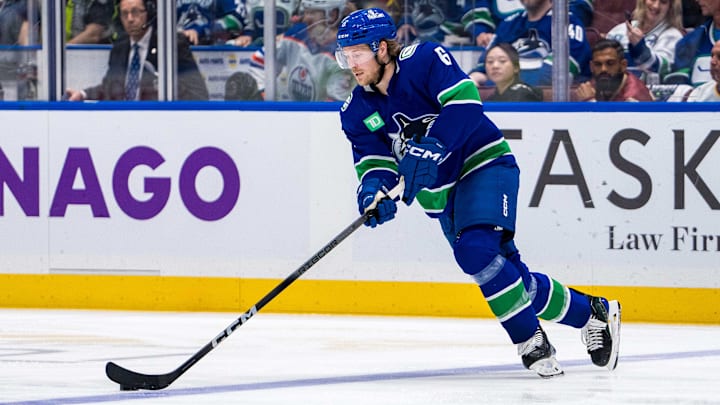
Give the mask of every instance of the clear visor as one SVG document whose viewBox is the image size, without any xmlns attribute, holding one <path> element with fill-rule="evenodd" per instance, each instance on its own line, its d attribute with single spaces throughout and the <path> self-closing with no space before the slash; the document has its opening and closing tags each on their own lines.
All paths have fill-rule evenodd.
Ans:
<svg viewBox="0 0 720 405">
<path fill-rule="evenodd" d="M 354 66 L 361 65 L 366 63 L 375 57 L 375 53 L 369 49 L 350 49 L 338 48 L 335 53 L 336 60 L 339 66 L 343 69 L 349 69 Z"/>
</svg>

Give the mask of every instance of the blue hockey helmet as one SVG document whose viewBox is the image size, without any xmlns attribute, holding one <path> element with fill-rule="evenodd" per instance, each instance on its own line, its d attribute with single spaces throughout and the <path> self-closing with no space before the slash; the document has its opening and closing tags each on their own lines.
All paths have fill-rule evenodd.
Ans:
<svg viewBox="0 0 720 405">
<path fill-rule="evenodd" d="M 337 36 L 337 42 L 338 48 L 362 44 L 368 44 L 373 52 L 377 52 L 379 46 L 380 40 L 387 39 L 395 39 L 396 35 L 396 28 L 395 23 L 391 16 L 385 11 L 379 8 L 370 8 L 355 11 L 343 19 L 339 26 Z"/>
</svg>

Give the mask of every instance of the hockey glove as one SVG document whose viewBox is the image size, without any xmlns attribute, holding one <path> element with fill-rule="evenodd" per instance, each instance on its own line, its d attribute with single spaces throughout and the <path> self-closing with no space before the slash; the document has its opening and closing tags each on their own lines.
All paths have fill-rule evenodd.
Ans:
<svg viewBox="0 0 720 405">
<path fill-rule="evenodd" d="M 408 205 L 410 205 L 419 191 L 424 188 L 432 186 L 436 182 L 438 175 L 438 166 L 442 161 L 446 155 L 446 150 L 444 145 L 440 141 L 435 138 L 429 137 L 425 137 L 418 140 L 409 140 L 407 144 L 407 149 L 405 154 L 399 164 L 399 174 L 405 178 L 405 188 L 403 193 L 402 200 Z"/>
<path fill-rule="evenodd" d="M 388 190 L 380 179 L 375 178 L 371 178 L 362 182 L 358 189 L 357 196 L 359 210 L 360 214 L 364 214 L 368 208 L 372 206 L 379 191 L 383 193 L 387 194 Z M 397 207 L 395 201 L 389 198 L 382 198 L 373 209 L 373 214 L 366 220 L 365 225 L 373 228 L 394 218 L 397 211 Z"/>
</svg>

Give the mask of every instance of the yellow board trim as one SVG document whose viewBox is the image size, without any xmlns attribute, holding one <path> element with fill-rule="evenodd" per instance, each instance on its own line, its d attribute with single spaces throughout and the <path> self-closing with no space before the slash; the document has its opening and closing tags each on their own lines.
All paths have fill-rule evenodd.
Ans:
<svg viewBox="0 0 720 405">
<path fill-rule="evenodd" d="M 245 312 L 282 280 L 264 279 L 96 275 L 50 275 L 0 274 L 0 308 L 53 308 L 170 311 L 210 311 Z M 414 282 L 312 280 L 297 280 L 264 308 L 264 312 L 392 315 L 490 318 L 494 315 L 474 284 Z M 720 324 L 720 289 L 610 286 L 576 286 L 577 290 L 621 301 L 623 321 L 676 323 Z"/>
</svg>

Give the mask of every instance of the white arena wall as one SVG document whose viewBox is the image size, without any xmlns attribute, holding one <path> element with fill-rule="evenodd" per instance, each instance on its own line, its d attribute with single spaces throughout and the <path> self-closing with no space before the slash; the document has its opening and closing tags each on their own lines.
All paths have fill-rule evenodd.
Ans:
<svg viewBox="0 0 720 405">
<path fill-rule="evenodd" d="M 356 218 L 355 191 L 357 185 L 348 144 L 340 129 L 335 105 L 280 103 L 25 103 L 0 104 L 0 307 L 91 308 L 160 310 L 245 311 Z M 488 114 L 505 132 L 522 168 L 517 243 L 531 270 L 542 272 L 581 290 L 622 300 L 625 320 L 720 324 L 720 143 L 720 115 L 711 104 L 698 108 L 657 104 L 612 106 L 546 103 L 534 106 L 488 106 Z M 492 316 L 476 286 L 457 267 L 437 223 L 426 218 L 419 208 L 400 206 L 396 220 L 375 229 L 360 228 L 270 304 L 266 311 L 461 316 Z"/>
</svg>

